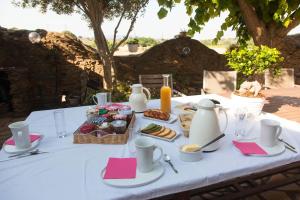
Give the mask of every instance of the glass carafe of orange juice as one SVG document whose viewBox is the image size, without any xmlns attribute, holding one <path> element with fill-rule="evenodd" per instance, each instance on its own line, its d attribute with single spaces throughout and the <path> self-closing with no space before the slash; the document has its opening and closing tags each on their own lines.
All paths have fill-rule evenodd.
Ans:
<svg viewBox="0 0 300 200">
<path fill-rule="evenodd" d="M 163 85 L 160 91 L 161 108 L 162 111 L 170 113 L 171 111 L 171 96 L 172 90 L 169 86 L 169 75 L 165 74 L 163 76 Z"/>
</svg>

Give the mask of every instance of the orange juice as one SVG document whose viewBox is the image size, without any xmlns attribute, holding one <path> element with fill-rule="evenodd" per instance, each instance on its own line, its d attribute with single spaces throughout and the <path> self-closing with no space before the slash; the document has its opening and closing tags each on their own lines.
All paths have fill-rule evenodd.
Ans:
<svg viewBox="0 0 300 200">
<path fill-rule="evenodd" d="M 169 75 L 163 75 L 164 80 L 164 84 L 161 89 L 160 92 L 161 108 L 161 109 L 163 112 L 167 112 L 170 113 L 171 111 L 171 95 L 172 91 L 170 87 L 168 85 L 168 81 Z"/>
</svg>

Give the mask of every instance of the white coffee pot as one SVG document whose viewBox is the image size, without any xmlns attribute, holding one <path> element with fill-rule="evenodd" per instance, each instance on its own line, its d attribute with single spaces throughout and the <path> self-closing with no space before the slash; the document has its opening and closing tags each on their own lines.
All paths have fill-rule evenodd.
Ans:
<svg viewBox="0 0 300 200">
<path fill-rule="evenodd" d="M 130 87 L 132 88 L 132 92 L 129 98 L 129 102 L 131 107 L 133 111 L 138 112 L 143 112 L 145 111 L 147 107 L 147 103 L 148 101 L 151 97 L 150 91 L 146 88 L 141 85 L 143 84 L 134 84 Z M 146 96 L 143 91 L 146 91 L 148 98 Z"/>
<path fill-rule="evenodd" d="M 228 119 L 225 110 L 223 110 L 221 106 L 216 106 L 211 100 L 207 99 L 203 99 L 198 103 L 197 108 L 197 110 L 192 120 L 190 128 L 189 137 L 189 143 L 192 144 L 198 144 L 200 147 L 208 143 L 222 134 L 226 128 L 228 123 Z M 216 111 L 218 108 L 220 112 L 221 111 L 224 111 L 226 118 L 226 123 L 225 127 L 223 131 L 220 130 L 219 121 Z M 203 149 L 203 151 L 214 151 L 218 149 L 220 145 L 218 140 L 210 145 Z"/>
</svg>

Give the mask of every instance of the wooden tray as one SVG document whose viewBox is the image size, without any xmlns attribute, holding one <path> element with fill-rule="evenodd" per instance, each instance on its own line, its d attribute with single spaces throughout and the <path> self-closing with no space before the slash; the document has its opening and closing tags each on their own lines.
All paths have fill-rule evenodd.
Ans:
<svg viewBox="0 0 300 200">
<path fill-rule="evenodd" d="M 105 135 L 101 137 L 97 137 L 93 135 L 89 134 L 83 134 L 79 132 L 80 127 L 73 133 L 73 137 L 74 137 L 73 143 L 78 144 L 86 144 L 90 143 L 95 144 L 126 144 L 130 133 L 128 132 L 132 130 L 135 120 L 135 115 L 133 112 L 132 118 L 129 124 L 125 133 L 123 134 L 111 134 Z"/>
</svg>

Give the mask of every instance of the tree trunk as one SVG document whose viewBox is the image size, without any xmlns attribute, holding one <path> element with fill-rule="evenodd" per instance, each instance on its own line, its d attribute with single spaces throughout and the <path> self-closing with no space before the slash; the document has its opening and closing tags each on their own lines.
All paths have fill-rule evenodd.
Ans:
<svg viewBox="0 0 300 200">
<path fill-rule="evenodd" d="M 238 3 L 245 23 L 249 33 L 253 39 L 255 45 L 259 46 L 262 45 L 267 45 L 265 46 L 280 48 L 282 45 L 282 43 L 288 32 L 298 25 L 300 22 L 298 19 L 294 19 L 292 23 L 287 27 L 279 26 L 273 21 L 266 23 L 261 19 L 257 16 L 255 9 L 252 5 L 245 0 L 237 0 Z"/>
<path fill-rule="evenodd" d="M 103 66 L 104 74 L 104 79 L 103 85 L 105 89 L 110 90 L 113 88 L 112 74 L 112 70 L 114 67 L 113 56 L 111 56 L 111 55 L 108 48 L 106 39 L 103 32 L 101 28 L 101 24 L 95 23 L 97 24 L 92 23 L 93 25 L 94 34 L 96 46 L 97 46 L 98 53 L 102 62 Z"/>
</svg>

